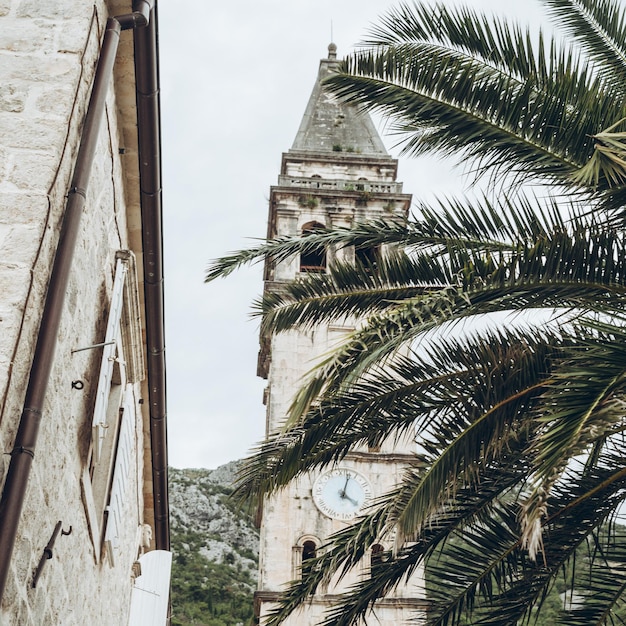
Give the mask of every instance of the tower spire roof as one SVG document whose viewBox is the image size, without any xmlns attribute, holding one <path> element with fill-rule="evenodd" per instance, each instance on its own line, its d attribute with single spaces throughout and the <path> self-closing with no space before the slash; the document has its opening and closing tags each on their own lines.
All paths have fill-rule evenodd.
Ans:
<svg viewBox="0 0 626 626">
<path fill-rule="evenodd" d="M 342 101 L 329 91 L 323 84 L 323 80 L 337 70 L 339 66 L 337 59 L 337 47 L 333 42 L 328 47 L 328 57 L 321 60 L 317 78 L 299 129 L 291 149 L 292 151 L 321 152 L 347 152 L 367 155 L 388 156 L 385 147 L 368 114 L 357 110 L 355 106 Z"/>
</svg>

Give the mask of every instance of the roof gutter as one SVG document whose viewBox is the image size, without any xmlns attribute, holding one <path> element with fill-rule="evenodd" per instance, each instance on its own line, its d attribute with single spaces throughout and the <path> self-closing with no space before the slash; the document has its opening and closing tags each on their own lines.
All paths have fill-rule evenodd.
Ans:
<svg viewBox="0 0 626 626">
<path fill-rule="evenodd" d="M 155 5 L 148 26 L 134 31 L 134 54 L 136 86 L 141 203 L 145 306 L 146 314 L 147 369 L 148 373 L 150 426 L 156 549 L 170 550 L 167 441 L 164 321 L 164 288 L 162 227 L 161 145 L 158 50 L 157 9 Z"/>
<path fill-rule="evenodd" d="M 141 66 L 142 82 L 146 76 L 156 80 L 149 115 L 138 115 L 139 133 L 143 143 L 157 147 L 150 154 L 140 151 L 140 167 L 142 183 L 145 176 L 160 182 L 160 152 L 156 26 L 150 15 L 154 10 L 155 0 L 133 0 L 133 13 L 108 19 L 83 128 L 45 301 L 23 408 L 0 501 L 0 602 L 4 593 L 33 459 L 51 371 L 53 366 L 59 328 L 93 160 L 121 31 L 132 28 L 147 43 L 135 47 L 142 59 L 135 58 L 136 71 Z M 144 194 L 142 190 L 142 227 L 144 231 L 144 264 L 146 274 L 146 329 L 148 349 L 151 427 L 155 425 L 159 435 L 151 435 L 153 456 L 157 462 L 159 481 L 155 481 L 155 509 L 157 548 L 169 550 L 169 531 L 167 489 L 167 457 L 165 427 L 165 369 L 164 365 L 162 252 L 160 198 L 160 183 L 158 189 L 151 192 L 158 200 L 151 199 L 148 210 L 144 211 Z M 136 78 L 138 109 L 143 98 Z"/>
</svg>

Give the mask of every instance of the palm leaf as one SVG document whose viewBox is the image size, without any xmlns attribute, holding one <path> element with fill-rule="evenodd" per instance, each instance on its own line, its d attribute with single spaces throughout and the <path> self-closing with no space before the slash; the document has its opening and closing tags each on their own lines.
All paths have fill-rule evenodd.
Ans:
<svg viewBox="0 0 626 626">
<path fill-rule="evenodd" d="M 545 52 L 541 38 L 538 50 L 532 50 L 529 36 L 523 36 L 519 27 L 477 16 L 473 12 L 418 5 L 406 6 L 391 14 L 368 42 L 374 47 L 358 52 L 347 60 L 341 73 L 329 79 L 328 84 L 338 95 L 358 104 L 375 108 L 394 119 L 396 128 L 409 134 L 405 150 L 413 154 L 436 150 L 443 154 L 473 158 L 482 171 L 494 170 L 555 177 L 565 184 L 569 174 L 588 161 L 592 148 L 591 135 L 615 121 L 616 98 L 603 83 L 589 75 L 570 52 L 558 52 L 554 43 Z"/>
<path fill-rule="evenodd" d="M 626 24 L 622 8 L 619 3 L 612 0 L 543 0 L 550 14 L 561 29 L 574 38 L 587 55 L 598 67 L 607 81 L 623 93 L 626 74 L 626 51 L 623 44 L 626 39 Z"/>
<path fill-rule="evenodd" d="M 489 530 L 489 523 L 464 534 L 462 543 L 453 548 L 454 566 L 439 567 L 436 574 L 449 593 L 455 583 L 470 590 L 476 581 L 476 575 L 466 568 L 473 562 L 477 564 L 486 561 L 479 555 L 487 554 L 492 558 L 491 547 L 495 547 L 503 532 L 508 534 L 510 546 L 507 553 L 517 555 L 518 561 L 511 564 L 512 569 L 493 578 L 491 587 L 485 586 L 470 612 L 472 624 L 513 625 L 530 618 L 535 605 L 540 605 L 556 579 L 564 570 L 565 565 L 575 556 L 577 550 L 595 532 L 614 516 L 624 498 L 624 472 L 607 470 L 606 468 L 592 475 L 578 476 L 571 474 L 555 493 L 548 505 L 550 516 L 546 523 L 545 558 L 539 563 L 526 559 L 523 552 L 514 550 L 520 543 L 516 519 L 510 518 L 506 528 L 496 522 Z M 432 624 L 449 623 L 441 619 L 450 608 L 450 600 L 444 597 L 432 616 Z M 606 465 L 615 463 L 618 458 L 604 459 Z M 457 611 L 456 615 L 460 617 L 464 611 Z M 515 507 L 509 513 L 514 516 Z M 476 596 L 470 595 L 472 602 Z M 611 587 L 615 594 L 615 585 Z M 444 551 L 451 552 L 444 546 Z"/>
<path fill-rule="evenodd" d="M 572 179 L 577 182 L 588 187 L 597 188 L 601 179 L 605 179 L 609 187 L 621 186 L 626 180 L 626 132 L 614 132 L 617 127 L 623 125 L 626 120 L 621 119 L 606 130 L 593 135 L 594 143 L 594 151 L 592 156 L 585 166 L 573 175 Z"/>
<path fill-rule="evenodd" d="M 576 345 L 566 349 L 568 354 L 562 366 L 552 374 L 552 382 L 545 394 L 541 416 L 537 419 L 544 425 L 534 446 L 535 485 L 524 506 L 524 542 L 533 558 L 540 548 L 539 520 L 544 514 L 547 495 L 566 467 L 569 460 L 589 451 L 594 442 L 604 440 L 607 435 L 625 428 L 623 395 L 626 388 L 626 356 L 625 331 L 615 326 L 610 335 L 580 337 Z"/>
<path fill-rule="evenodd" d="M 244 499 L 271 492 L 286 485 L 300 473 L 319 468 L 343 458 L 355 445 L 366 444 L 377 445 L 389 437 L 401 435 L 405 432 L 434 432 L 431 424 L 439 424 L 438 433 L 461 433 L 481 416 L 482 408 L 492 406 L 511 393 L 511 385 L 502 385 L 497 396 L 493 390 L 481 397 L 475 389 L 487 379 L 502 381 L 501 369 L 523 350 L 532 364 L 526 364 L 521 378 L 518 371 L 514 383 L 530 388 L 529 395 L 538 391 L 531 389 L 548 369 L 547 361 L 559 348 L 546 347 L 545 335 L 531 332 L 503 331 L 485 343 L 483 338 L 471 337 L 444 339 L 425 348 L 418 358 L 411 354 L 399 359 L 390 367 L 377 370 L 369 377 L 326 403 L 324 399 L 299 422 L 281 432 L 271 435 L 244 465 L 235 494 Z M 482 442 L 488 429 L 491 440 L 496 441 L 501 430 L 493 421 L 474 430 L 474 438 L 479 444 L 470 461 L 475 460 L 485 451 Z M 440 446 L 444 449 L 451 443 L 441 436 Z"/>
</svg>

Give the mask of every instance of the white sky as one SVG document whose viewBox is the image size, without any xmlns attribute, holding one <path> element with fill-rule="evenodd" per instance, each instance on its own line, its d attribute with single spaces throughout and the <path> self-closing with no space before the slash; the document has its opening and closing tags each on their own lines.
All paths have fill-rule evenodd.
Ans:
<svg viewBox="0 0 626 626">
<path fill-rule="evenodd" d="M 159 0 L 159 16 L 162 100 L 166 297 L 166 329 L 170 465 L 177 467 L 215 467 L 243 456 L 262 438 L 266 417 L 261 394 L 266 381 L 256 378 L 256 357 L 258 349 L 258 321 L 249 319 L 250 304 L 262 291 L 261 267 L 241 270 L 233 276 L 207 285 L 202 282 L 209 260 L 247 246 L 266 235 L 269 187 L 276 183 L 282 153 L 291 148 L 317 74 L 319 59 L 327 56 L 332 24 L 339 57 L 348 53 L 386 9 L 398 3 L 385 0 L 247 0 L 223 2 Z M 404 183 L 404 191 L 417 198 L 460 189 L 449 168 L 428 160 L 401 160 L 398 180 Z M 536 23 L 541 13 L 534 0 L 520 0 L 506 12 Z M 506 3 L 497 0 L 469 0 L 465 4 L 502 12 Z M 391 138 L 382 136 L 391 154 L 398 155 Z"/>
</svg>

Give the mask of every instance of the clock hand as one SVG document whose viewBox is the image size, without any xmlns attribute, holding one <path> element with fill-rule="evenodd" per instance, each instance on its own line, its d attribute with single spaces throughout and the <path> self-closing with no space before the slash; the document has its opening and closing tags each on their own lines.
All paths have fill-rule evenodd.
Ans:
<svg viewBox="0 0 626 626">
<path fill-rule="evenodd" d="M 350 497 L 346 494 L 345 497 L 347 499 L 355 506 L 358 506 L 359 504 L 359 502 Z"/>
<path fill-rule="evenodd" d="M 339 494 L 340 498 L 344 499 L 348 496 L 346 496 L 346 491 L 349 480 L 349 476 L 346 476 L 346 481 L 342 490 L 339 491 Z"/>
</svg>

